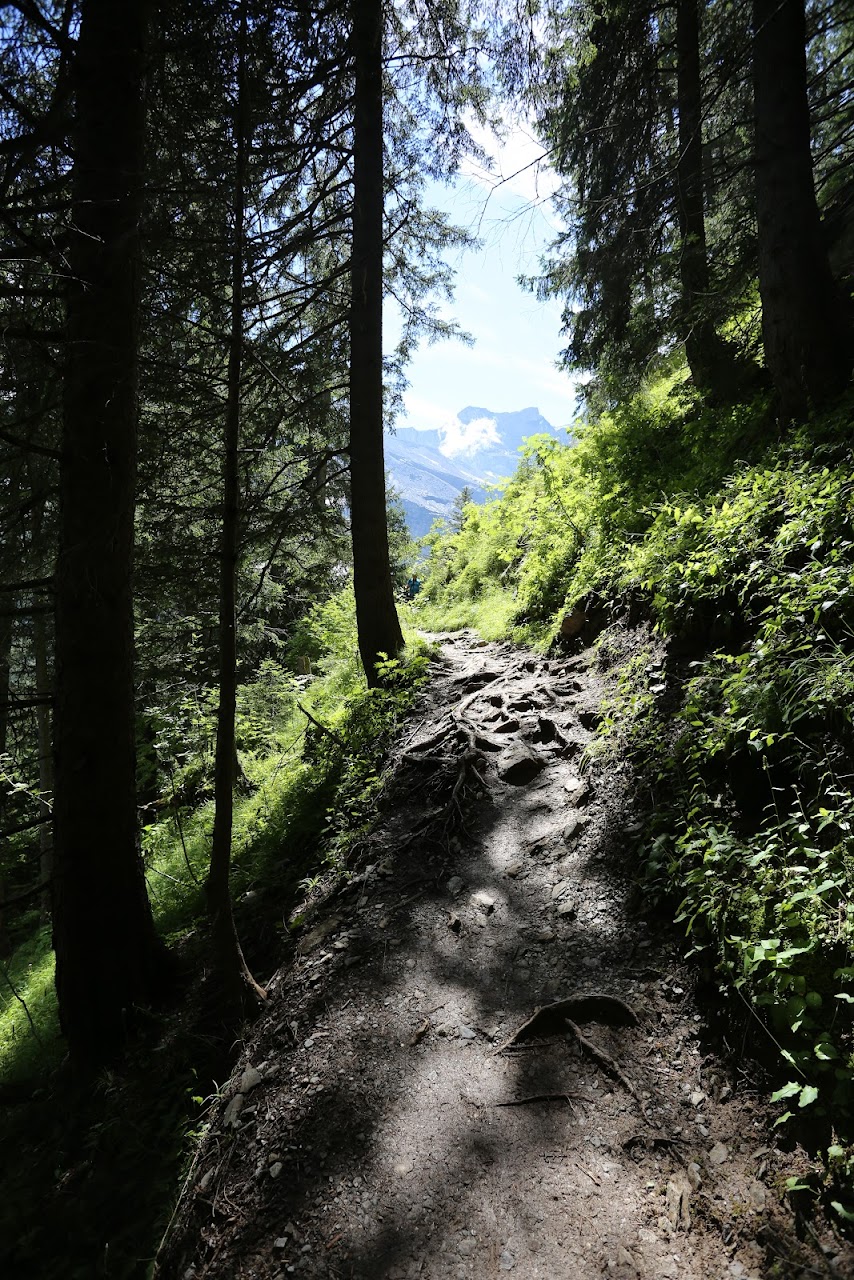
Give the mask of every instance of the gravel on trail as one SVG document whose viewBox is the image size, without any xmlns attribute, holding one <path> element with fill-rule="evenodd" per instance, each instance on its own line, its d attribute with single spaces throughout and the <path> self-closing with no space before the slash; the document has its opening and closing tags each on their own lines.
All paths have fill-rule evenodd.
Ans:
<svg viewBox="0 0 854 1280">
<path fill-rule="evenodd" d="M 464 632 L 440 637 L 430 681 L 394 757 L 394 779 L 358 873 L 317 903 L 289 962 L 270 982 L 271 1006 L 251 1032 L 233 1076 L 220 1094 L 159 1257 L 157 1275 L 168 1280 L 283 1280 L 288 1276 L 401 1280 L 498 1277 L 639 1280 L 854 1276 L 851 1250 L 820 1223 L 796 1223 L 784 1193 L 785 1179 L 805 1164 L 775 1145 L 773 1118 L 736 1055 L 712 1051 L 679 934 L 646 919 L 629 873 L 638 836 L 628 767 L 584 751 L 599 723 L 605 678 L 586 656 L 544 658 Z"/>
</svg>

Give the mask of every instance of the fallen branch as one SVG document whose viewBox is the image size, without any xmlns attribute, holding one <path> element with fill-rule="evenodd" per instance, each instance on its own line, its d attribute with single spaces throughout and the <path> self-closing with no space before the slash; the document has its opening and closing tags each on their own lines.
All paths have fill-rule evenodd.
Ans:
<svg viewBox="0 0 854 1280">
<path fill-rule="evenodd" d="M 341 736 L 318 721 L 301 703 L 297 702 L 297 706 L 300 712 L 322 733 L 330 737 L 340 746 L 345 747 L 344 739 Z"/>
</svg>

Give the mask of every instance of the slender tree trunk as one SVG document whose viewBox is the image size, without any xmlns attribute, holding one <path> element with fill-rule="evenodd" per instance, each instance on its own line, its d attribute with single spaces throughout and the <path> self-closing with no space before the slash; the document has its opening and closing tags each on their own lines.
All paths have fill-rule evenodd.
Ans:
<svg viewBox="0 0 854 1280">
<path fill-rule="evenodd" d="M 243 265 L 248 122 L 246 78 L 247 0 L 240 0 L 238 44 L 237 97 L 235 116 L 235 181 L 232 217 L 232 257 L 231 314 L 224 437 L 223 489 L 224 495 L 221 547 L 219 638 L 219 698 L 215 761 L 215 813 L 209 873 L 206 886 L 212 925 L 214 959 L 222 984 L 229 1017 L 239 1017 L 254 1011 L 267 995 L 252 977 L 244 958 L 234 922 L 229 882 L 231 855 L 236 752 L 235 730 L 237 657 L 236 644 L 236 593 L 240 508 L 239 475 L 240 396 L 243 352 Z"/>
<path fill-rule="evenodd" d="M 852 344 L 840 294 L 832 276 L 822 238 L 813 179 L 806 69 L 804 0 L 753 0 L 753 61 L 759 275 L 766 363 L 778 395 L 782 418 L 803 418 L 811 402 L 816 405 L 843 391 L 852 369 Z"/>
<path fill-rule="evenodd" d="M 686 355 L 695 385 L 716 397 L 724 396 L 734 383 L 735 365 L 709 314 L 710 289 L 705 218 L 705 188 L 702 141 L 702 94 L 700 68 L 700 26 L 697 0 L 677 0 L 676 19 L 678 136 L 677 196 L 680 237 L 680 274 L 683 306 L 687 327 L 685 343 Z"/>
<path fill-rule="evenodd" d="M 10 593 L 3 598 L 4 609 L 8 611 L 8 616 L 0 616 L 0 758 L 6 753 L 8 746 L 9 714 L 8 704 L 11 691 L 11 658 L 13 634 L 13 617 L 15 606 L 15 595 Z M 0 872 L 0 954 L 6 954 L 9 949 L 5 923 L 6 884 Z M 5 816 L 7 793 L 5 784 L 0 781 L 0 831 L 5 823 Z"/>
<path fill-rule="evenodd" d="M 133 1007 L 149 1002 L 163 954 L 155 935 L 138 843 L 135 778 L 134 653 L 132 574 L 136 463 L 139 296 L 139 228 L 144 119 L 143 99 L 145 0 L 83 0 L 73 74 L 76 98 L 71 236 L 60 498 L 59 556 L 57 570 L 54 847 L 55 851 L 54 933 L 60 1018 L 73 1063 L 86 1071 L 112 1060 L 122 1048 Z"/>
<path fill-rule="evenodd" d="M 49 701 L 35 707 L 37 742 L 40 816 L 45 820 L 39 829 L 40 863 L 40 882 L 46 886 L 41 898 L 42 915 L 46 920 L 51 917 L 53 861 L 53 837 L 50 824 L 54 783 L 52 728 L 52 707 Z M 33 576 L 37 578 L 45 576 L 45 566 L 48 561 L 45 545 L 44 516 L 49 486 L 42 464 L 30 455 L 27 459 L 27 474 L 32 503 L 29 562 Z M 32 642 L 36 697 L 46 697 L 54 692 L 47 620 L 45 613 L 36 611 L 32 619 Z"/>
<path fill-rule="evenodd" d="M 350 448 L 351 522 L 356 608 L 360 655 L 370 687 L 379 684 L 376 665 L 379 655 L 397 656 L 404 644 L 395 606 L 389 559 L 383 441 L 382 331 L 383 277 L 383 213 L 384 209 L 382 59 L 383 20 L 382 0 L 352 0 L 354 75 L 354 193 L 352 239 L 350 337 Z"/>
<path fill-rule="evenodd" d="M 14 593 L 10 592 L 3 597 L 3 614 L 0 618 L 0 757 L 6 753 L 8 744 L 9 714 L 9 700 L 11 692 L 11 657 L 13 634 L 13 616 L 15 611 L 16 597 Z M 0 813 L 4 804 L 5 795 L 0 789 Z"/>
<path fill-rule="evenodd" d="M 39 790 L 40 794 L 39 807 L 44 823 L 39 829 L 40 861 L 40 882 L 46 886 L 42 894 L 41 903 L 42 914 L 45 919 L 50 919 L 52 898 L 51 884 L 53 873 L 53 840 L 50 823 L 52 795 L 54 787 L 51 706 L 46 702 L 36 707 Z M 49 695 L 53 690 L 48 652 L 47 620 L 44 613 L 36 613 L 33 618 L 33 646 L 36 696 Z"/>
<path fill-rule="evenodd" d="M 0 757 L 8 753 L 10 744 L 11 711 L 9 701 L 13 694 L 12 671 L 12 656 L 16 627 L 15 620 L 19 599 L 17 591 L 10 591 L 1 594 L 2 614 L 0 618 Z M 19 535 L 6 538 L 0 550 L 0 575 L 8 586 L 29 576 L 26 572 L 22 575 L 21 566 L 27 564 L 26 552 Z M 19 454 L 13 456 L 7 467 L 5 478 L 10 495 L 16 495 L 18 501 L 24 502 L 24 458 Z M 9 890 L 0 869 L 0 954 L 8 954 L 10 947 L 6 926 L 5 902 Z M 18 416 L 25 416 L 28 388 L 24 379 L 20 379 L 16 391 L 16 410 Z M 9 789 L 0 780 L 0 832 L 5 831 Z"/>
</svg>

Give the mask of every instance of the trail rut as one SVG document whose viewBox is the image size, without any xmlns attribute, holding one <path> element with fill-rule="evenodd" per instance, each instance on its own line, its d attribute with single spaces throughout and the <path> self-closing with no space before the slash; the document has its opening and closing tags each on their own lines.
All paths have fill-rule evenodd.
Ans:
<svg viewBox="0 0 854 1280">
<path fill-rule="evenodd" d="M 288 965 L 270 981 L 274 1004 L 250 1038 L 192 1168 L 158 1266 L 162 1278 L 268 1280 L 289 1276 L 399 1279 L 496 1276 L 698 1280 L 854 1274 L 849 1248 L 811 1226 L 800 1241 L 780 1188 L 797 1161 L 774 1146 L 767 1115 L 732 1059 L 711 1053 L 678 938 L 646 919 L 626 873 L 637 831 L 626 768 L 582 757 L 598 720 L 604 685 L 585 657 L 548 660 L 464 633 L 439 638 L 441 657 L 396 759 L 395 777 L 369 849 L 354 880 L 321 904 Z"/>
</svg>

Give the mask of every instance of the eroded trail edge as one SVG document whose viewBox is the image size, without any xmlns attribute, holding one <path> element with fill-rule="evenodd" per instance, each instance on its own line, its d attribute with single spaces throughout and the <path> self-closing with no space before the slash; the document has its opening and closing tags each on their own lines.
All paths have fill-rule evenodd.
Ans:
<svg viewBox="0 0 854 1280">
<path fill-rule="evenodd" d="M 769 1139 L 770 1119 L 735 1066 L 705 1048 L 703 1021 L 676 938 L 647 923 L 625 873 L 637 829 L 627 769 L 583 754 L 598 722 L 604 679 L 584 656 L 549 660 L 463 633 L 444 637 L 418 712 L 397 751 L 387 801 L 359 873 L 316 905 L 293 959 L 270 983 L 274 1004 L 252 1036 L 196 1157 L 158 1262 L 160 1277 L 270 1280 L 274 1277 L 490 1277 L 513 1271 L 521 1277 L 703 1278 L 851 1274 L 849 1252 L 813 1227 L 798 1241 L 781 1188 L 795 1166 Z"/>
</svg>

